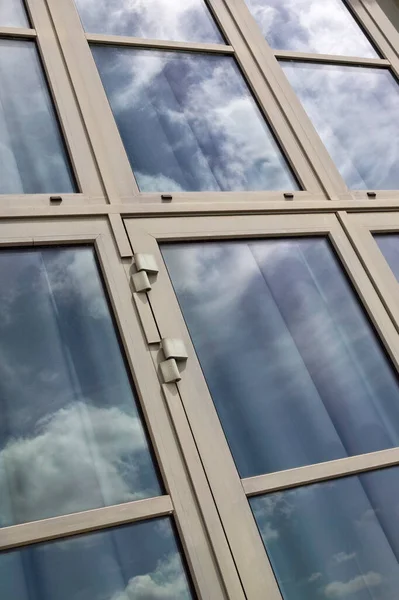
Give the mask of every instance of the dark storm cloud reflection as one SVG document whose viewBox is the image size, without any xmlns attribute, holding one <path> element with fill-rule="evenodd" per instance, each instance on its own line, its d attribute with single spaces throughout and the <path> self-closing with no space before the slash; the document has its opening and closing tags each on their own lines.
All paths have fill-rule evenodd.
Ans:
<svg viewBox="0 0 399 600">
<path fill-rule="evenodd" d="M 93 46 L 92 51 L 132 167 L 141 191 L 264 190 L 295 189 L 297 185 L 270 131 L 231 57 L 171 52 L 160 52 L 101 46 Z"/>
<path fill-rule="evenodd" d="M 162 493 L 122 356 L 92 248 L 48 249 L 39 250 L 1 250 L 0 255 L 0 408 L 0 527 L 156 496 Z"/>
<path fill-rule="evenodd" d="M 397 600 L 399 585 L 399 499 L 399 469 L 393 468 L 301 488 L 253 498 L 250 503 L 280 587 L 284 600 Z"/>
<path fill-rule="evenodd" d="M 150 521 L 75 537 L 59 541 L 40 544 L 0 554 L 0 597 L 4 600 L 180 600 L 189 600 L 193 598 L 174 536 L 174 532 L 169 519 L 156 519 Z"/>
<path fill-rule="evenodd" d="M 75 0 L 84 27 L 87 32 L 129 36 L 164 40 L 196 42 L 225 43 L 206 5 L 204 0 Z"/>
<path fill-rule="evenodd" d="M 398 167 L 399 153 L 399 88 L 397 82 L 388 70 L 356 67 L 308 64 L 297 62 L 280 61 L 285 73 L 349 188 L 354 189 L 389 189 L 394 190 L 399 188 L 399 171 Z"/>
<path fill-rule="evenodd" d="M 272 48 L 282 50 L 302 51 L 303 52 L 363 57 L 378 57 L 378 55 L 346 7 L 342 0 L 244 0 L 261 29 L 264 36 Z"/>
<path fill-rule="evenodd" d="M 221 422 L 241 477 L 247 477 L 399 446 L 399 390 L 396 376 L 335 255 L 325 238 L 249 241 L 165 245 L 162 251 Z"/>
<path fill-rule="evenodd" d="M 28 193 L 75 192 L 75 185 L 68 161 L 59 127 L 43 73 L 36 47 L 34 42 L 0 39 L 0 193 L 17 194 Z"/>
</svg>

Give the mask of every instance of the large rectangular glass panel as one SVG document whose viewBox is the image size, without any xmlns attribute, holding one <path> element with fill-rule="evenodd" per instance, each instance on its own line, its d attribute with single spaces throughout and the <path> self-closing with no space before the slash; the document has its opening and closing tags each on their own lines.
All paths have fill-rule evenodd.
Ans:
<svg viewBox="0 0 399 600">
<path fill-rule="evenodd" d="M 374 238 L 397 280 L 399 281 L 399 233 L 388 233 L 386 234 L 375 234 Z"/>
<path fill-rule="evenodd" d="M 138 37 L 163 40 L 198 42 L 225 43 L 204 0 L 148 0 L 136 2 L 129 0 L 75 0 L 84 28 L 87 32 Z"/>
<path fill-rule="evenodd" d="M 364 57 L 378 57 L 376 52 L 350 13 L 343 0 L 245 0 L 248 7 L 259 26 L 264 36 L 273 49 L 325 54 Z"/>
<path fill-rule="evenodd" d="M 0 194 L 45 193 L 57 192 L 64 193 L 76 191 L 74 179 L 69 162 L 36 47 L 35 42 L 6 39 L 0 39 Z"/>
<path fill-rule="evenodd" d="M 93 249 L 89 247 L 53 248 L 0 251 L 0 526 L 4 526 L 136 500 L 162 493 L 110 311 Z"/>
<path fill-rule="evenodd" d="M 12 27 L 29 28 L 30 26 L 25 9 L 23 0 L 0 0 L 0 27 Z"/>
<path fill-rule="evenodd" d="M 149 521 L 79 536 L 34 545 L 6 552 L 0 553 L 0 596 L 2 600 L 190 600 L 194 598 L 179 549 L 174 530 L 169 519 L 157 519 Z"/>
<path fill-rule="evenodd" d="M 253 498 L 249 500 L 265 546 L 280 587 L 284 600 L 397 600 L 399 585 L 399 468 L 380 471 Z"/>
<path fill-rule="evenodd" d="M 105 46 L 93 46 L 92 50 L 128 156 L 140 188 L 143 192 L 160 191 L 185 191 L 276 190 L 297 188 L 297 184 L 241 75 L 233 58 L 208 54 L 199 54 L 138 50 Z"/>
<path fill-rule="evenodd" d="M 223 428 L 241 477 L 247 477 L 399 446 L 399 390 L 397 377 L 328 240 L 316 237 L 241 241 L 178 243 L 162 246 L 162 252 Z"/>
<path fill-rule="evenodd" d="M 399 170 L 397 166 L 399 158 L 399 149 L 397 141 L 399 136 L 399 86 L 389 70 L 383 69 L 281 61 L 281 66 L 298 96 L 346 183 L 350 189 L 399 189 Z"/>
</svg>

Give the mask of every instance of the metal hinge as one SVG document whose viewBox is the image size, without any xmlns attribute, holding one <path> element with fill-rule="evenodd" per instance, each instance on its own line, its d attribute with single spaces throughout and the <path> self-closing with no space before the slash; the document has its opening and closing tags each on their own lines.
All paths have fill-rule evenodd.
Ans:
<svg viewBox="0 0 399 600">
<path fill-rule="evenodd" d="M 187 362 L 188 355 L 184 343 L 181 339 L 163 338 L 161 342 L 161 346 L 166 360 L 160 363 L 160 368 L 164 383 L 170 383 L 180 381 L 181 377 L 179 367 L 183 363 Z"/>
<path fill-rule="evenodd" d="M 132 267 L 136 269 L 136 272 L 131 273 L 131 281 L 134 289 L 137 293 L 151 291 L 151 283 L 148 275 L 156 275 L 159 271 L 154 255 L 148 254 L 141 254 L 139 253 L 134 255 Z"/>
</svg>

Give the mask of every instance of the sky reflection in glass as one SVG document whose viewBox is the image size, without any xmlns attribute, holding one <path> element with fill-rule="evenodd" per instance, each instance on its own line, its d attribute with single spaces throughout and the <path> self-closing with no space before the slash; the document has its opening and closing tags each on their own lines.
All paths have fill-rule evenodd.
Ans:
<svg viewBox="0 0 399 600">
<path fill-rule="evenodd" d="M 2 600 L 188 600 L 193 598 L 176 541 L 171 522 L 167 519 L 156 519 L 149 521 L 51 542 L 43 543 L 0 554 L 0 596 Z"/>
<path fill-rule="evenodd" d="M 84 28 L 87 32 L 155 39 L 177 41 L 219 43 L 225 43 L 204 1 L 203 0 L 75 0 Z"/>
<path fill-rule="evenodd" d="M 191 243 L 163 245 L 162 252 L 212 396 L 240 475 L 247 477 L 399 446 L 399 390 L 396 376 L 327 239 L 321 238 L 294 238 L 251 241 Z"/>
<path fill-rule="evenodd" d="M 162 494 L 149 450 L 96 263 L 93 249 L 88 247 L 71 249 L 1 250 L 0 255 L 0 411 L 0 527 L 144 498 Z"/>
<path fill-rule="evenodd" d="M 0 27 L 12 27 L 29 28 L 30 26 L 25 9 L 24 4 L 22 0 L 0 0 Z"/>
<path fill-rule="evenodd" d="M 309 486 L 250 499 L 251 505 L 283 596 L 284 600 L 397 600 L 399 585 L 399 470 L 394 468 Z"/>
<path fill-rule="evenodd" d="M 137 50 L 105 46 L 93 46 L 92 51 L 123 141 L 140 189 L 145 192 L 160 191 L 191 191 L 270 190 L 297 189 L 297 185 L 291 172 L 243 79 L 235 62 L 231 57 L 213 55 Z"/>
<path fill-rule="evenodd" d="M 397 117 L 399 110 L 399 86 L 389 70 L 381 69 L 281 61 L 281 66 L 298 96 L 347 185 L 352 189 L 399 189 L 399 121 Z"/>
<path fill-rule="evenodd" d="M 374 234 L 374 238 L 378 245 L 388 264 L 395 276 L 399 283 L 399 235 L 396 233 L 388 233 L 386 234 Z"/>
<path fill-rule="evenodd" d="M 9 39 L 0 39 L 0 194 L 45 193 L 58 192 L 71 193 L 76 191 L 74 179 L 65 148 L 36 47 L 34 42 Z"/>
<path fill-rule="evenodd" d="M 288 50 L 314 53 L 360 57 L 379 57 L 376 52 L 342 0 L 245 0 L 250 11 L 257 22 L 264 36 L 272 48 L 280 50 Z"/>
</svg>

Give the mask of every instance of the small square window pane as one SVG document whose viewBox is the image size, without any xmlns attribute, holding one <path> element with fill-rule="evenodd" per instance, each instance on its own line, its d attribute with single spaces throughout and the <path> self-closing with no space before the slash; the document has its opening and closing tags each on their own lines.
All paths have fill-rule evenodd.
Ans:
<svg viewBox="0 0 399 600">
<path fill-rule="evenodd" d="M 399 283 L 399 234 L 395 233 L 388 233 L 386 234 L 374 234 L 374 238 L 378 245 L 388 264 Z"/>
<path fill-rule="evenodd" d="M 172 524 L 168 518 L 148 521 L 102 531 L 34 545 L 11 551 L 0 553 L 0 596 L 2 600 L 189 600 L 194 598 Z"/>
<path fill-rule="evenodd" d="M 364 57 L 379 57 L 376 52 L 342 0 L 245 0 L 248 7 L 261 29 L 264 36 L 272 48 L 280 50 L 286 50 L 325 54 Z"/>
<path fill-rule="evenodd" d="M 243 79 L 235 62 L 231 57 L 202 54 L 148 51 L 93 45 L 92 50 L 128 156 L 140 188 L 143 192 L 162 191 L 211 191 L 296 189 L 297 185 L 291 172 Z"/>
<path fill-rule="evenodd" d="M 30 24 L 27 17 L 23 0 L 0 0 L 0 27 L 12 27 L 29 28 Z"/>
<path fill-rule="evenodd" d="M 0 44 L 0 194 L 66 193 L 76 191 L 75 183 L 69 162 L 36 47 L 35 42 L 1 39 Z"/>
<path fill-rule="evenodd" d="M 399 584 L 399 469 L 392 468 L 291 490 L 252 498 L 250 503 L 284 600 L 397 600 Z"/>
<path fill-rule="evenodd" d="M 0 251 L 0 490 L 0 527 L 131 501 L 162 494 L 139 412 L 92 247 L 54 248 Z"/>
<path fill-rule="evenodd" d="M 155 39 L 177 41 L 219 43 L 225 43 L 204 0 L 147 0 L 136 2 L 129 0 L 75 0 L 84 28 L 87 32 Z"/>
<path fill-rule="evenodd" d="M 162 252 L 211 394 L 240 476 L 244 478 L 399 446 L 399 390 L 397 376 L 334 253 L 328 240 L 322 237 L 167 244 L 162 246 Z"/>
<path fill-rule="evenodd" d="M 392 190 L 399 189 L 399 147 L 398 143 L 399 135 L 399 86 L 389 70 L 383 69 L 304 63 L 289 61 L 281 61 L 281 66 L 298 96 L 346 183 L 350 189 L 369 189 Z"/>
</svg>

